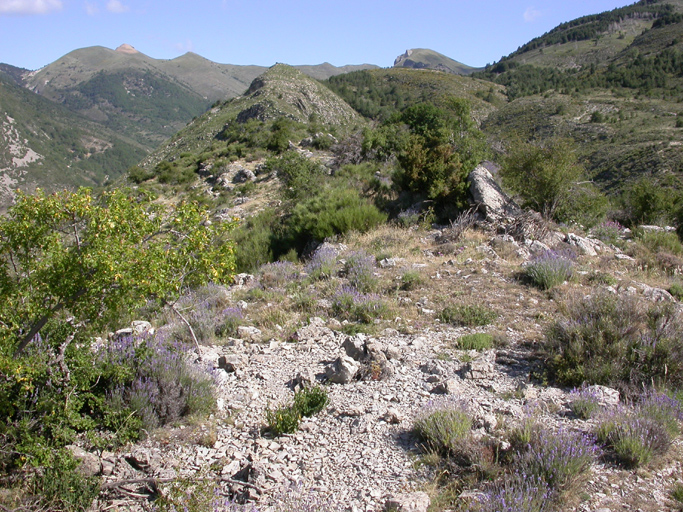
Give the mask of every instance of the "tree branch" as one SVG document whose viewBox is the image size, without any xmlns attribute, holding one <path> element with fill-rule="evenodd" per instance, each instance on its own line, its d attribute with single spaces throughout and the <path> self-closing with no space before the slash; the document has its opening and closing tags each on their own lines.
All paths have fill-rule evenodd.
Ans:
<svg viewBox="0 0 683 512">
<path fill-rule="evenodd" d="M 170 306 L 172 311 L 176 313 L 189 329 L 191 336 L 197 348 L 198 358 L 201 362 L 201 353 L 199 343 L 194 331 L 191 325 L 188 321 L 180 312 L 176 307 L 175 303 Z"/>
</svg>

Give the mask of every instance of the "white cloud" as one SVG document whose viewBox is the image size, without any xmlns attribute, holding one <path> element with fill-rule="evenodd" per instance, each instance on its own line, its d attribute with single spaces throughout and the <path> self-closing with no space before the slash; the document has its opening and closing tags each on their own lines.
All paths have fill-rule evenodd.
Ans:
<svg viewBox="0 0 683 512">
<path fill-rule="evenodd" d="M 542 13 L 538 10 L 533 7 L 529 6 L 526 10 L 523 16 L 526 23 L 527 22 L 532 22 L 541 17 Z"/>
<path fill-rule="evenodd" d="M 114 13 L 123 13 L 128 11 L 129 7 L 125 5 L 119 0 L 109 0 L 107 4 L 107 11 Z"/>
<path fill-rule="evenodd" d="M 0 0 L 0 14 L 22 14 L 26 15 L 45 14 L 51 11 L 61 10 L 63 5 L 61 0 Z"/>
<path fill-rule="evenodd" d="M 99 11 L 99 9 L 97 5 L 93 3 L 85 1 L 85 8 L 86 12 L 89 16 L 93 16 L 97 14 Z"/>
</svg>

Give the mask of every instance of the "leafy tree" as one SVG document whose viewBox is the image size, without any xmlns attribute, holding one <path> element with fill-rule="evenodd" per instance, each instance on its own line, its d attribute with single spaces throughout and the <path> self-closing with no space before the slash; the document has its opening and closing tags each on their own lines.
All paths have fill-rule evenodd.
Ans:
<svg viewBox="0 0 683 512">
<path fill-rule="evenodd" d="M 582 167 L 578 162 L 572 143 L 564 139 L 554 139 L 542 146 L 530 143 L 518 142 L 512 146 L 500 172 L 503 179 L 504 184 L 520 196 L 523 200 L 525 206 L 533 208 L 547 218 L 555 218 L 557 213 L 570 197 L 583 173 Z"/>
<path fill-rule="evenodd" d="M 229 277 L 234 269 L 233 247 L 229 242 L 218 243 L 232 227 L 231 223 L 210 224 L 207 214 L 194 204 L 183 203 L 168 211 L 141 195 L 133 196 L 119 190 L 95 198 L 87 188 L 74 193 L 66 192 L 48 195 L 39 190 L 35 195 L 20 194 L 6 217 L 0 220 L 0 294 L 3 298 L 0 308 L 0 353 L 17 357 L 51 320 L 59 317 L 69 324 L 64 342 L 80 331 L 101 328 L 121 312 L 139 305 L 152 296 L 169 303 L 186 287 L 196 286 L 209 280 L 220 281 Z"/>
<path fill-rule="evenodd" d="M 484 137 L 471 118 L 469 104 L 465 99 L 451 98 L 447 103 L 447 109 L 442 109 L 430 104 L 418 104 L 405 110 L 399 120 L 407 125 L 411 133 L 407 142 L 398 156 L 401 171 L 395 175 L 395 180 L 399 188 L 410 191 L 442 203 L 449 201 L 453 202 L 458 206 L 464 206 L 466 202 L 466 177 L 485 156 L 487 149 Z"/>
</svg>

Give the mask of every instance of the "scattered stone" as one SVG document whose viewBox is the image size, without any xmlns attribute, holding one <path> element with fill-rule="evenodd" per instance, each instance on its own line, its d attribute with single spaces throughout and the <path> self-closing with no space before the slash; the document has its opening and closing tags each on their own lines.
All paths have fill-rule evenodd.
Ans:
<svg viewBox="0 0 683 512">
<path fill-rule="evenodd" d="M 406 512 L 427 512 L 430 505 L 431 501 L 427 493 L 423 492 L 412 492 L 414 493 L 401 494 L 393 496 L 386 501 L 385 506 L 385 511 Z"/>
<path fill-rule="evenodd" d="M 619 404 L 620 400 L 620 392 L 615 389 L 600 385 L 592 385 L 587 387 L 585 391 L 590 394 L 597 397 L 600 404 L 604 406 L 615 406 Z"/>
<path fill-rule="evenodd" d="M 390 424 L 399 424 L 403 421 L 404 417 L 397 409 L 393 408 L 389 408 L 386 412 L 382 417 L 384 421 Z"/>
<path fill-rule="evenodd" d="M 253 326 L 239 326 L 237 330 L 238 332 L 238 337 L 246 341 L 257 342 L 257 343 L 262 341 L 262 334 L 261 330 Z"/>
<path fill-rule="evenodd" d="M 462 371 L 463 378 L 466 378 L 478 380 L 483 379 L 489 379 L 495 376 L 495 351 L 489 351 L 476 359 L 465 364 Z"/>
<path fill-rule="evenodd" d="M 240 287 L 249 285 L 253 283 L 255 279 L 253 275 L 244 273 L 240 273 L 235 275 L 233 279 L 235 284 Z"/>
<path fill-rule="evenodd" d="M 75 445 L 67 445 L 65 448 L 70 451 L 73 458 L 79 461 L 78 471 L 85 477 L 92 477 L 100 474 L 102 467 L 100 460 L 98 456 L 83 449 Z"/>
<path fill-rule="evenodd" d="M 577 247 L 580 250 L 582 254 L 590 256 L 597 256 L 597 249 L 599 249 L 599 245 L 595 243 L 595 241 L 585 238 L 579 236 L 573 233 L 567 233 L 564 241 L 570 245 Z"/>
<path fill-rule="evenodd" d="M 341 384 L 347 384 L 353 380 L 360 368 L 360 364 L 349 356 L 340 356 L 330 365 L 326 369 L 326 376 L 330 382 Z"/>
</svg>

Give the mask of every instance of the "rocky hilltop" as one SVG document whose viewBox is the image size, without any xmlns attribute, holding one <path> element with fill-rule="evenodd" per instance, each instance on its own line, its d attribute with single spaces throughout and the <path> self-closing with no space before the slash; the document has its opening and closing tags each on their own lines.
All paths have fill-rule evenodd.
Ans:
<svg viewBox="0 0 683 512">
<path fill-rule="evenodd" d="M 398 56 L 394 62 L 394 67 L 400 67 L 418 69 L 431 69 L 459 75 L 469 75 L 479 69 L 458 62 L 446 56 L 432 50 L 426 49 L 409 49 L 403 54 Z"/>
</svg>

